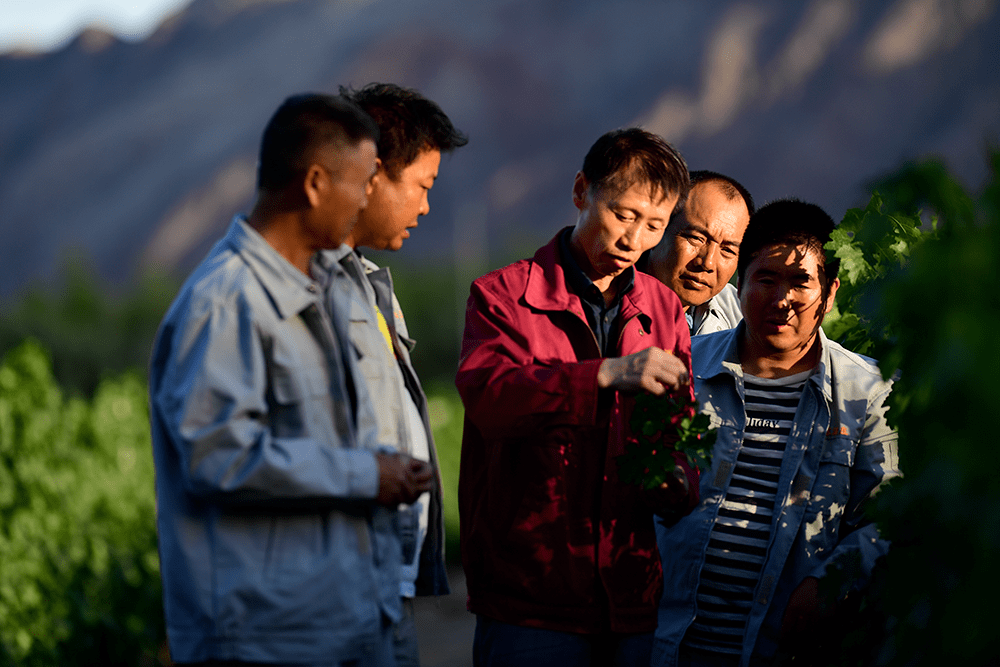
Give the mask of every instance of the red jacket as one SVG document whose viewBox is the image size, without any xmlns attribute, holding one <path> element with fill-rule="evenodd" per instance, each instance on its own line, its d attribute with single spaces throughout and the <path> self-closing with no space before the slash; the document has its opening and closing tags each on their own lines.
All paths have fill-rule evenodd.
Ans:
<svg viewBox="0 0 1000 667">
<path fill-rule="evenodd" d="M 618 481 L 615 457 L 623 453 L 632 400 L 616 391 L 597 389 L 597 374 L 602 358 L 577 296 L 566 289 L 557 236 L 530 260 L 522 260 L 475 280 L 468 303 L 460 366 L 456 383 L 466 409 L 459 486 L 462 560 L 467 579 L 469 611 L 505 622 L 568 632 L 652 632 L 663 581 L 651 514 L 636 488 Z M 627 355 L 655 345 L 672 351 L 690 367 L 690 337 L 677 295 L 652 277 L 636 271 L 634 286 L 623 298 L 618 319 L 618 355 Z M 689 472 L 688 510 L 697 502 L 698 475 Z"/>
</svg>

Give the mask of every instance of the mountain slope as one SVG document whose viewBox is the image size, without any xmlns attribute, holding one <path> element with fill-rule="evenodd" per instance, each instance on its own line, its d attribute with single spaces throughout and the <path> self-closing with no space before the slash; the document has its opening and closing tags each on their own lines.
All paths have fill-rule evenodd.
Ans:
<svg viewBox="0 0 1000 667">
<path fill-rule="evenodd" d="M 3 236 L 0 295 L 52 275 L 68 248 L 82 248 L 102 274 L 116 282 L 128 281 L 143 266 L 186 272 L 223 230 L 232 214 L 251 203 L 256 144 L 266 119 L 288 94 L 384 80 L 415 87 L 437 101 L 470 138 L 470 144 L 445 160 L 431 199 L 432 211 L 397 258 L 412 263 L 459 258 L 483 270 L 541 243 L 574 218 L 568 191 L 588 146 L 607 129 L 639 122 L 677 143 L 693 168 L 712 168 L 743 180 L 759 201 L 790 194 L 818 202 L 837 217 L 864 198 L 864 184 L 904 159 L 940 154 L 973 186 L 983 172 L 983 147 L 1000 134 L 999 15 L 995 2 L 928 0 L 863 3 L 847 0 L 819 0 L 794 6 L 779 1 L 690 3 L 678 1 L 561 3 L 557 0 L 505 0 L 479 4 L 445 0 L 197 0 L 143 42 L 131 44 L 91 30 L 55 54 L 0 56 L 0 232 Z"/>
</svg>

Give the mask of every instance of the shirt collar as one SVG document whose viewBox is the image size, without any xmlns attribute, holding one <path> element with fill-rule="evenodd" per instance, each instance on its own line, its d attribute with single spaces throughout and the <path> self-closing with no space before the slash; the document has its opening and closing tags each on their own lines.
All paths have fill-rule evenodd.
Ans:
<svg viewBox="0 0 1000 667">
<path fill-rule="evenodd" d="M 321 287 L 319 283 L 304 274 L 279 253 L 249 224 L 243 216 L 239 215 L 233 219 L 225 238 L 246 262 L 269 295 L 281 317 L 285 319 L 296 315 L 310 305 L 320 301 Z"/>
</svg>

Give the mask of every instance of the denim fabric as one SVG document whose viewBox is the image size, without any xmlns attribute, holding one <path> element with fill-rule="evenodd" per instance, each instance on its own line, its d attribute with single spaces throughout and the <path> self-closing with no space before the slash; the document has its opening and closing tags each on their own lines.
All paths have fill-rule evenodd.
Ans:
<svg viewBox="0 0 1000 667">
<path fill-rule="evenodd" d="M 255 231 L 238 218 L 178 293 L 157 334 L 150 371 L 151 421 L 156 477 L 159 543 L 168 639 L 175 662 L 214 660 L 316 665 L 368 659 L 364 647 L 382 645 L 383 625 L 401 618 L 398 574 L 400 555 L 395 511 L 374 504 L 379 478 L 374 452 L 382 447 L 375 434 L 371 402 L 347 342 L 346 322 L 329 314 L 344 311 L 346 273 L 314 267 L 315 282 L 287 262 Z"/>
<path fill-rule="evenodd" d="M 766 658 L 777 652 L 782 616 L 792 591 L 807 576 L 821 577 L 832 562 L 847 568 L 853 589 L 864 586 L 877 558 L 887 552 L 888 545 L 864 514 L 864 503 L 887 481 L 900 475 L 896 435 L 886 422 L 886 399 L 892 387 L 871 360 L 850 352 L 826 338 L 820 330 L 821 357 L 815 371 L 805 385 L 786 447 L 779 480 L 771 540 L 748 620 L 741 665 L 751 664 L 751 654 Z M 675 665 L 683 636 L 697 613 L 696 594 L 705 551 L 721 501 L 725 496 L 744 431 L 743 376 L 738 354 L 739 340 L 746 325 L 742 322 L 734 329 L 697 337 L 691 343 L 696 396 L 718 432 L 711 469 L 701 476 L 701 503 L 672 527 L 657 525 L 657 535 L 664 573 L 664 590 L 660 605 L 653 655 L 653 665 Z"/>
<path fill-rule="evenodd" d="M 426 538 L 408 544 L 413 548 L 421 548 L 417 565 L 403 567 L 405 596 L 413 596 L 414 586 L 417 595 L 444 595 L 450 593 L 444 559 L 444 527 L 441 477 L 427 407 L 427 400 L 410 359 L 410 352 L 417 343 L 410 338 L 404 317 L 395 294 L 390 272 L 354 252 L 346 253 L 342 249 L 322 253 L 323 264 L 341 263 L 352 276 L 358 288 L 352 300 L 349 321 L 349 336 L 361 356 L 359 366 L 368 383 L 369 391 L 380 407 L 377 415 L 380 441 L 394 443 L 400 450 L 409 452 L 408 442 L 416 422 L 423 431 L 436 479 L 435 489 L 429 494 L 427 525 L 421 527 Z M 384 344 L 372 307 L 372 302 L 381 312 L 388 326 L 395 351 L 394 356 Z M 411 398 L 420 418 L 408 420 L 404 411 L 414 409 L 403 404 Z M 404 554 L 403 563 L 413 562 L 409 554 Z M 415 581 L 407 581 L 405 577 L 413 578 L 414 566 L 416 571 Z"/>
<path fill-rule="evenodd" d="M 418 635 L 415 620 L 414 602 L 412 598 L 404 598 L 402 602 L 403 617 L 393 626 L 393 638 L 395 661 L 395 667 L 419 667 L 420 663 L 419 654 Z"/>
</svg>

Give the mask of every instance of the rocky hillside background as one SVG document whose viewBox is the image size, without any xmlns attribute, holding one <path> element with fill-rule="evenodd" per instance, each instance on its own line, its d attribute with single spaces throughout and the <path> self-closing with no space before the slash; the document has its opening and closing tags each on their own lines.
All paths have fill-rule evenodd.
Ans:
<svg viewBox="0 0 1000 667">
<path fill-rule="evenodd" d="M 682 1 L 440 0 L 195 0 L 143 42 L 127 43 L 99 31 L 86 31 L 58 52 L 0 54 L 0 297 L 53 277 L 68 254 L 83 254 L 112 284 L 126 284 L 150 267 L 183 276 L 252 197 L 255 153 L 261 130 L 274 109 L 288 94 L 382 80 L 417 88 L 436 101 L 470 137 L 470 144 L 445 160 L 431 199 L 432 211 L 393 261 L 415 265 L 456 263 L 467 275 L 479 274 L 537 246 L 574 219 L 569 187 L 588 147 L 600 134 L 615 127 L 640 123 L 678 145 L 692 167 L 719 170 L 744 181 L 759 202 L 788 194 L 817 202 L 838 219 L 847 208 L 866 202 L 866 184 L 906 160 L 938 155 L 972 188 L 985 174 L 985 151 L 1000 135 L 1000 12 L 993 0 L 815 0 L 794 4 L 778 0 L 686 2 Z"/>
</svg>

